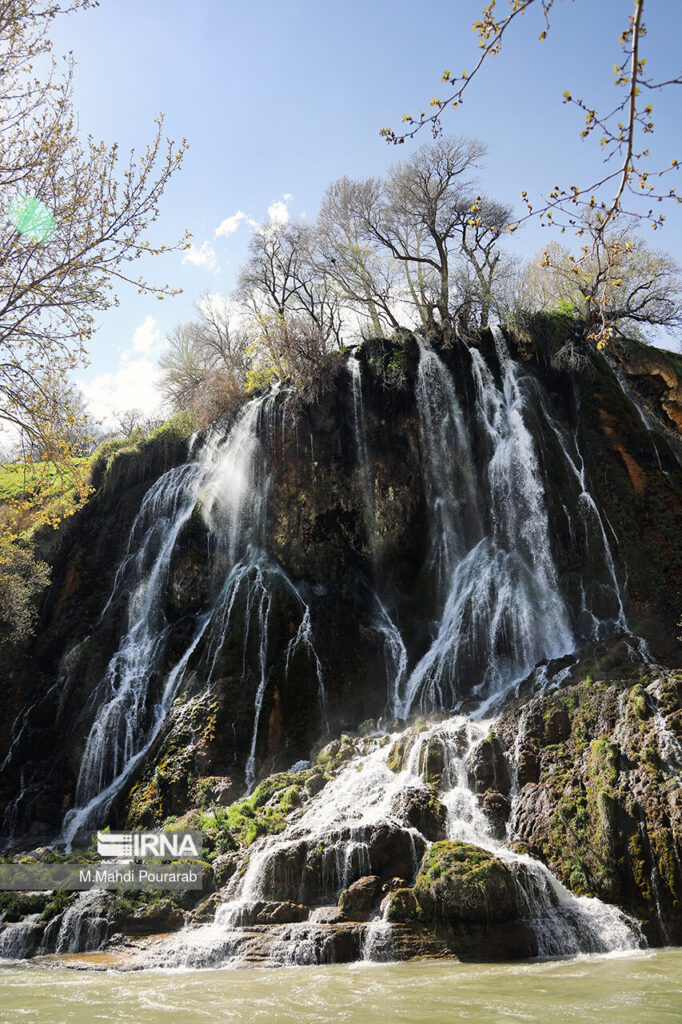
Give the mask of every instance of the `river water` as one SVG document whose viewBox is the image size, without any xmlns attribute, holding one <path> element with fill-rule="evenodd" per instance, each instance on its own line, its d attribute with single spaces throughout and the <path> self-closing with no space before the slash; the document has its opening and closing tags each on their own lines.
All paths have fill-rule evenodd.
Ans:
<svg viewBox="0 0 682 1024">
<path fill-rule="evenodd" d="M 627 955 L 580 957 L 568 960 L 495 965 L 434 962 L 243 970 L 153 971 L 124 975 L 115 971 L 68 971 L 22 965 L 0 968 L 0 1023 L 5 1024 L 210 1024 L 263 1021 L 273 1024 L 356 1024 L 399 1022 L 414 1024 L 593 1024 L 678 1024 L 682 1019 L 682 949 L 668 949 Z"/>
</svg>

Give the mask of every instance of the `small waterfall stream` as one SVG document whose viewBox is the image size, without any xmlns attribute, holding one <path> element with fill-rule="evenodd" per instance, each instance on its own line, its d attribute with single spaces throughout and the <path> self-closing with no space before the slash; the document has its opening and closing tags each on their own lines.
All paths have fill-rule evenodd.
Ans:
<svg viewBox="0 0 682 1024">
<path fill-rule="evenodd" d="M 296 587 L 264 551 L 269 484 L 258 433 L 262 420 L 272 432 L 277 388 L 247 404 L 227 433 L 217 427 L 212 431 L 193 461 L 165 473 L 147 493 L 131 530 L 128 549 L 114 580 L 114 592 L 105 606 L 104 615 L 116 596 L 127 595 L 127 621 L 120 644 L 91 700 L 96 711 L 83 751 L 76 790 L 76 806 L 65 816 L 61 837 L 69 845 L 78 830 L 102 822 L 112 801 L 154 741 L 183 682 L 188 665 L 200 647 L 208 661 L 207 686 L 211 684 L 218 656 L 233 621 L 237 598 L 244 603 L 243 684 L 247 673 L 246 653 L 251 629 L 257 632 L 256 686 L 252 739 L 246 769 L 247 788 L 255 781 L 255 756 L 263 698 L 268 679 L 268 626 L 275 587 L 286 589 L 300 609 L 299 625 L 287 651 L 287 664 L 293 652 L 303 648 L 314 663 L 323 718 L 325 697 L 321 665 L 315 649 L 309 608 Z M 172 629 L 163 612 L 172 556 L 180 534 L 198 507 L 210 533 L 210 573 L 222 582 L 208 612 L 198 615 L 192 640 L 165 679 L 159 679 L 159 665 Z"/>
<path fill-rule="evenodd" d="M 335 903 L 341 890 L 360 878 L 377 872 L 376 829 L 392 828 L 400 835 L 401 843 L 411 850 L 408 885 L 414 882 L 427 838 L 400 817 L 405 798 L 416 791 L 433 792 L 422 773 L 427 748 L 435 743 L 443 753 L 443 769 L 436 789 L 446 812 L 446 838 L 471 843 L 497 856 L 513 873 L 521 914 L 536 935 L 540 957 L 637 949 L 643 942 L 638 925 L 616 908 L 587 897 L 574 897 L 543 864 L 528 856 L 516 854 L 496 838 L 468 779 L 470 758 L 477 745 L 487 737 L 492 723 L 455 716 L 416 734 L 413 729 L 391 735 L 389 744 L 380 734 L 366 741 L 367 752 L 354 758 L 309 804 L 297 820 L 292 820 L 282 835 L 263 837 L 251 846 L 245 870 L 234 876 L 212 924 L 186 930 L 149 952 L 145 964 L 208 966 L 240 963 L 245 953 L 245 920 L 256 901 L 286 898 L 311 907 L 307 921 L 287 927 L 285 944 L 276 937 L 268 952 L 268 964 L 326 962 L 322 907 Z M 362 948 L 367 959 L 391 959 L 391 927 L 384 910 L 364 927 Z M 402 742 L 406 751 L 402 769 L 396 773 L 387 764 L 393 745 Z M 311 892 L 305 865 L 319 861 L 319 887 Z"/>
</svg>

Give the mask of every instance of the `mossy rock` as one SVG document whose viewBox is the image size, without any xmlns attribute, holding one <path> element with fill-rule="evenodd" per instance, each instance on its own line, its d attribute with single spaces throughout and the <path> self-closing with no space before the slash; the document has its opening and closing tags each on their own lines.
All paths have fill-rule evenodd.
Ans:
<svg viewBox="0 0 682 1024">
<path fill-rule="evenodd" d="M 422 920 L 483 923 L 510 919 L 517 911 L 516 887 L 512 873 L 499 859 L 478 847 L 459 841 L 442 841 L 433 844 L 425 853 L 415 884 L 414 893 L 420 908 Z"/>
<path fill-rule="evenodd" d="M 357 751 L 350 737 L 343 735 L 340 740 L 334 740 L 327 744 L 319 753 L 315 759 L 315 765 L 326 771 L 333 771 L 352 758 L 356 755 Z"/>
<path fill-rule="evenodd" d="M 305 784 L 305 788 L 309 796 L 313 797 L 322 790 L 328 781 L 322 774 L 316 772 L 308 778 Z"/>
</svg>

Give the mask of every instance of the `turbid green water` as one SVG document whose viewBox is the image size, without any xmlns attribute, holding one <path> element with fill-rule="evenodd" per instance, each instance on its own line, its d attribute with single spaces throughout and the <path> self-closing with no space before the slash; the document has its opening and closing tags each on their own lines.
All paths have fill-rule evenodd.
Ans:
<svg viewBox="0 0 682 1024">
<path fill-rule="evenodd" d="M 204 1024 L 263 1021 L 273 1024 L 360 1024 L 398 1022 L 413 1024 L 577 1024 L 679 1024 L 682 1019 L 682 948 L 614 958 L 600 957 L 517 965 L 465 965 L 439 962 L 386 965 L 374 964 L 265 970 L 162 971 L 130 974 L 57 970 L 43 967 L 19 966 L 0 969 L 0 1021 L 4 1024 Z"/>
</svg>

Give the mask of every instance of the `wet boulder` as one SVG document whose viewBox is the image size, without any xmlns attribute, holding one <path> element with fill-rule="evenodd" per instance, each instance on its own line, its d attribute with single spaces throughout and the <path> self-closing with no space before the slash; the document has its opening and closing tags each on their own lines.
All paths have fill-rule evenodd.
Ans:
<svg viewBox="0 0 682 1024">
<path fill-rule="evenodd" d="M 381 823 L 372 829 L 369 844 L 369 856 L 373 873 L 379 875 L 383 881 L 398 875 L 409 879 L 414 877 L 426 845 L 423 839 L 407 830 L 388 823 Z"/>
<path fill-rule="evenodd" d="M 405 732 L 395 740 L 390 749 L 387 758 L 387 767 L 397 774 L 405 770 L 407 766 L 408 760 L 416 738 L 413 732 Z"/>
<path fill-rule="evenodd" d="M 477 795 L 481 795 L 489 790 L 496 790 L 504 795 L 508 795 L 511 787 L 510 775 L 503 745 L 497 736 L 492 735 L 476 745 L 469 757 L 467 765 L 469 784 Z"/>
<path fill-rule="evenodd" d="M 310 776 L 305 783 L 305 789 L 310 797 L 313 797 L 323 789 L 327 782 L 327 779 L 320 773 L 315 773 Z"/>
<path fill-rule="evenodd" d="M 261 891 L 264 898 L 273 901 L 298 901 L 303 888 L 304 874 L 314 874 L 314 869 L 311 865 L 309 872 L 305 870 L 307 866 L 308 847 L 306 841 L 300 841 L 278 849 L 271 854 L 265 866 L 264 875 L 261 881 Z"/>
<path fill-rule="evenodd" d="M 223 902 L 218 894 L 214 893 L 192 910 L 187 919 L 188 923 L 195 924 L 204 924 L 213 922 L 217 910 Z"/>
<path fill-rule="evenodd" d="M 185 924 L 185 913 L 169 899 L 162 899 L 144 905 L 131 911 L 124 910 L 116 919 L 116 926 L 127 935 L 146 935 L 174 931 L 180 929 Z"/>
<path fill-rule="evenodd" d="M 326 924 L 337 924 L 345 922 L 347 920 L 339 906 L 321 906 L 315 908 L 311 913 L 310 920 L 317 924 L 323 925 Z"/>
<path fill-rule="evenodd" d="M 432 845 L 425 854 L 414 887 L 415 894 L 422 910 L 434 919 L 474 922 L 493 922 L 508 919 L 517 912 L 516 888 L 512 874 L 505 865 L 491 854 L 475 846 L 461 842 L 440 842 Z"/>
<path fill-rule="evenodd" d="M 419 775 L 429 784 L 439 788 L 447 759 L 446 751 L 443 738 L 437 735 L 425 741 L 419 754 Z"/>
<path fill-rule="evenodd" d="M 376 875 L 362 877 L 341 892 L 339 899 L 339 908 L 348 920 L 366 920 L 370 912 L 378 903 L 382 887 L 381 879 Z"/>
<path fill-rule="evenodd" d="M 342 735 L 340 739 L 333 740 L 324 746 L 314 758 L 314 765 L 323 771 L 333 771 L 357 755 L 358 752 L 355 745 L 350 737 L 346 735 Z"/>
<path fill-rule="evenodd" d="M 241 858 L 239 853 L 234 852 L 217 855 L 212 862 L 212 868 L 214 880 L 217 887 L 221 888 L 227 884 L 236 872 Z"/>
<path fill-rule="evenodd" d="M 398 793 L 392 804 L 392 812 L 409 826 L 415 828 L 429 841 L 436 841 L 444 839 L 446 835 L 446 809 L 432 790 L 414 787 Z"/>
<path fill-rule="evenodd" d="M 405 888 L 409 885 L 405 879 L 396 876 L 396 877 L 390 879 L 382 885 L 382 895 L 383 897 L 399 888 Z"/>
<path fill-rule="evenodd" d="M 511 805 L 509 799 L 498 792 L 493 790 L 489 790 L 483 795 L 482 806 L 490 824 L 491 829 L 496 839 L 503 839 L 506 834 L 506 828 L 511 809 Z"/>
<path fill-rule="evenodd" d="M 424 925 L 430 925 L 449 950 L 462 960 L 495 960 L 518 959 L 536 955 L 537 945 L 534 934 L 520 919 L 516 885 L 512 872 L 497 858 L 480 848 L 461 842 L 439 842 L 433 844 L 425 853 L 414 887 L 410 889 L 398 889 L 388 895 L 386 909 L 389 922 L 409 925 L 415 932 Z"/>
<path fill-rule="evenodd" d="M 240 926 L 259 925 L 269 925 L 299 923 L 307 920 L 309 912 L 306 906 L 289 901 L 256 901 L 242 904 L 240 908 L 238 917 L 234 923 Z"/>
</svg>

